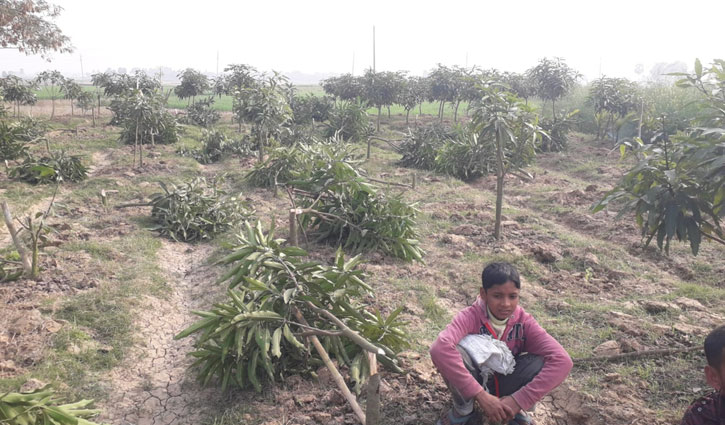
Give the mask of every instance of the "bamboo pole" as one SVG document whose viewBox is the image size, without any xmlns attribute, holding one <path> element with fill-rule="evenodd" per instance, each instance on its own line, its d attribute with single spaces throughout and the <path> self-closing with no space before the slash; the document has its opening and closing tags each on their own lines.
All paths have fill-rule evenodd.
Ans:
<svg viewBox="0 0 725 425">
<path fill-rule="evenodd" d="M 289 210 L 289 241 L 291 245 L 295 246 L 299 246 L 298 233 L 297 219 L 297 215 L 303 212 L 299 209 L 294 208 Z"/>
<path fill-rule="evenodd" d="M 377 369 L 377 359 L 375 353 L 367 352 L 370 372 L 370 376 L 368 381 L 367 388 L 366 419 L 365 425 L 378 425 L 380 422 L 380 376 Z"/>
</svg>

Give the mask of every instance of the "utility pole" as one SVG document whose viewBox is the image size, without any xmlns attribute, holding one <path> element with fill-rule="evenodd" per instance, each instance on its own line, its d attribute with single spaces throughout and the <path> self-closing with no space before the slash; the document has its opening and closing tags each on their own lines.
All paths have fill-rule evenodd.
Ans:
<svg viewBox="0 0 725 425">
<path fill-rule="evenodd" d="M 354 76 L 355 64 L 355 53 L 353 50 L 352 61 L 352 68 L 351 75 Z"/>
<path fill-rule="evenodd" d="M 373 73 L 377 72 L 376 71 L 376 56 L 375 33 L 375 26 L 373 26 Z"/>
<path fill-rule="evenodd" d="M 84 77 L 84 71 L 83 66 L 82 55 L 79 55 L 80 60 L 81 74 L 81 81 Z"/>
<path fill-rule="evenodd" d="M 216 74 L 218 77 L 219 73 L 219 50 L 217 50 L 216 65 Z"/>
<path fill-rule="evenodd" d="M 465 68 L 468 68 L 468 52 L 466 52 Z"/>
</svg>

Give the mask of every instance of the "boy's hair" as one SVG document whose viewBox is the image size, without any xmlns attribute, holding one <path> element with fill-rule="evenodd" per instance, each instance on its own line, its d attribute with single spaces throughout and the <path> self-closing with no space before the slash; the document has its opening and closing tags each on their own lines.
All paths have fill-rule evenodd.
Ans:
<svg viewBox="0 0 725 425">
<path fill-rule="evenodd" d="M 709 333 L 704 342 L 704 349 L 708 364 L 713 367 L 719 370 L 723 362 L 723 357 L 725 357 L 725 325 L 721 325 Z"/>
<path fill-rule="evenodd" d="M 482 286 L 485 291 L 496 285 L 503 284 L 511 280 L 515 285 L 517 289 L 520 289 L 520 277 L 515 267 L 507 262 L 498 262 L 489 264 L 483 269 L 482 276 Z"/>
</svg>

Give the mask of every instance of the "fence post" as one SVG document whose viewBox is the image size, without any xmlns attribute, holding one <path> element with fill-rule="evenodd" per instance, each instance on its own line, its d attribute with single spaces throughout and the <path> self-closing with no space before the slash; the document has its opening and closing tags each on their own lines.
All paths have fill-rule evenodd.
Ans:
<svg viewBox="0 0 725 425">
<path fill-rule="evenodd" d="M 297 216 L 300 210 L 296 209 L 290 209 L 289 214 L 289 243 L 294 246 L 298 246 L 298 235 Z"/>
</svg>

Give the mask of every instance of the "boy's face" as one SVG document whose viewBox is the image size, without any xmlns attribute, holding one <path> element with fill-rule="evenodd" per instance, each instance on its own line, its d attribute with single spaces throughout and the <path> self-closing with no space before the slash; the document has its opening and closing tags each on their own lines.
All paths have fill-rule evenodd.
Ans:
<svg viewBox="0 0 725 425">
<path fill-rule="evenodd" d="M 718 368 L 708 365 L 705 368 L 705 373 L 708 384 L 712 386 L 716 390 L 723 391 L 725 388 L 725 351 L 721 357 L 721 362 Z"/>
<path fill-rule="evenodd" d="M 503 320 L 512 315 L 518 305 L 519 299 L 519 290 L 512 281 L 507 281 L 506 283 L 493 286 L 487 290 L 481 288 L 480 293 L 481 298 L 485 301 L 492 314 L 498 319 Z"/>
</svg>

